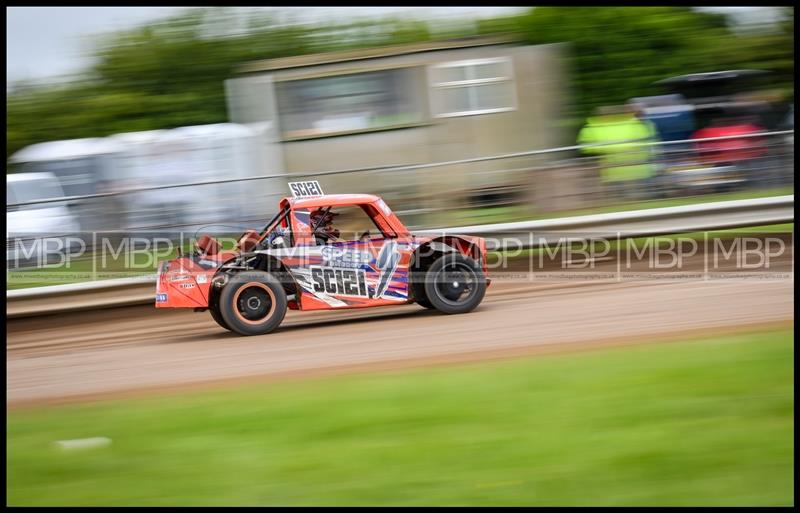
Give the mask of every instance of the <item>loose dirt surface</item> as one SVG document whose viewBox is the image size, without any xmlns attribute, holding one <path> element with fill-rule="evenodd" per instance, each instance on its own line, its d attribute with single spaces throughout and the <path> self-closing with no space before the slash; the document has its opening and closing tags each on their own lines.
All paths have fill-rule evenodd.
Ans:
<svg viewBox="0 0 800 513">
<path fill-rule="evenodd" d="M 660 278 L 636 279 L 614 277 L 617 261 L 604 261 L 583 278 L 542 279 L 538 274 L 527 275 L 520 269 L 496 279 L 482 304 L 470 314 L 446 316 L 412 305 L 361 310 L 318 312 L 289 312 L 280 329 L 266 336 L 241 337 L 221 329 L 207 313 L 139 306 L 12 320 L 7 324 L 7 407 L 66 402 L 214 385 L 245 380 L 267 380 L 361 370 L 375 370 L 438 362 L 491 359 L 541 351 L 581 349 L 609 343 L 662 340 L 671 334 L 700 330 L 724 330 L 764 323 L 785 323 L 793 319 L 793 279 L 791 253 L 787 252 L 765 275 L 714 277 L 662 274 Z M 688 267 L 703 270 L 702 255 Z"/>
</svg>

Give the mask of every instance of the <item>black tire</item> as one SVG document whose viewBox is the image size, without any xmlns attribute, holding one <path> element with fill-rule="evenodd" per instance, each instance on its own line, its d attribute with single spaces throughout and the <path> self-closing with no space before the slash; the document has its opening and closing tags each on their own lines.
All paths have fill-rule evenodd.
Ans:
<svg viewBox="0 0 800 513">
<path fill-rule="evenodd" d="M 470 312 L 480 304 L 486 292 L 486 278 L 480 266 L 475 260 L 456 253 L 448 253 L 437 259 L 429 268 L 425 276 L 424 288 L 427 300 L 437 310 L 446 314 L 457 314 Z"/>
<path fill-rule="evenodd" d="M 231 331 L 245 336 L 266 334 L 277 328 L 284 318 L 287 308 L 287 300 L 285 292 L 280 282 L 271 274 L 261 271 L 248 271 L 233 275 L 228 283 L 223 289 L 219 298 L 219 310 L 222 318 Z"/>
<path fill-rule="evenodd" d="M 412 294 L 416 303 L 427 309 L 434 309 L 434 307 L 427 298 L 424 285 L 424 278 L 425 274 L 423 271 L 415 270 L 410 273 L 410 280 L 411 278 L 410 286 Z"/>
<path fill-rule="evenodd" d="M 431 302 L 429 300 L 425 299 L 419 299 L 414 302 L 425 308 L 430 310 L 434 310 L 435 308 Z"/>
<path fill-rule="evenodd" d="M 210 301 L 208 309 L 214 321 L 221 327 L 229 331 L 232 331 L 229 325 L 225 321 L 222 317 L 221 313 L 219 309 L 219 304 L 217 299 Z"/>
</svg>

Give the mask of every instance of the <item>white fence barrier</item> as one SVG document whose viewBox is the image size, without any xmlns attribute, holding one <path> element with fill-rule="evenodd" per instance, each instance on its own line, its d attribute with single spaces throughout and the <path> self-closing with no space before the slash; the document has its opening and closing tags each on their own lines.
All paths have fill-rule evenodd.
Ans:
<svg viewBox="0 0 800 513">
<path fill-rule="evenodd" d="M 684 233 L 697 231 L 729 229 L 794 222 L 794 195 L 785 196 L 729 201 L 674 207 L 649 209 L 554 219 L 445 228 L 425 231 L 421 233 L 479 235 L 489 237 L 514 237 L 530 246 L 544 245 L 558 239 L 583 240 L 594 238 L 626 238 Z M 11 318 L 42 315 L 63 312 L 142 304 L 154 301 L 154 289 L 155 275 L 150 274 L 137 277 L 7 291 L 7 316 Z M 502 249 L 502 243 L 489 248 L 493 250 Z"/>
</svg>

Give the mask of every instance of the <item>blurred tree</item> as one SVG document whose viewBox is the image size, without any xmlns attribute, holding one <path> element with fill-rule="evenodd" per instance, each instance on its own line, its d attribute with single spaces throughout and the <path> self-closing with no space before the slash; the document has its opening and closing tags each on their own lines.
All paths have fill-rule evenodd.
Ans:
<svg viewBox="0 0 800 513">
<path fill-rule="evenodd" d="M 653 82 L 670 75 L 715 70 L 712 55 L 713 40 L 727 34 L 724 17 L 695 12 L 688 8 L 653 7 L 567 8 L 540 7 L 534 9 L 520 20 L 524 41 L 533 44 L 568 42 L 572 57 L 573 88 L 575 114 L 583 119 L 596 107 L 624 101 L 631 97 L 653 93 Z"/>
<path fill-rule="evenodd" d="M 7 95 L 7 156 L 27 145 L 42 141 L 101 136 L 122 132 L 170 128 L 227 121 L 226 102 L 223 82 L 232 75 L 236 66 L 248 61 L 362 47 L 370 47 L 428 40 L 432 37 L 425 22 L 394 18 L 312 26 L 295 23 L 283 23 L 271 15 L 253 15 L 244 20 L 228 8 L 195 9 L 159 22 L 97 38 L 95 55 L 97 62 L 81 81 L 66 86 L 37 89 L 21 83 Z"/>
<path fill-rule="evenodd" d="M 244 17 L 228 8 L 196 8 L 163 21 L 97 38 L 95 54 L 97 62 L 79 81 L 45 88 L 22 84 L 7 93 L 7 156 L 25 146 L 42 141 L 107 135 L 123 132 L 222 122 L 227 120 L 223 81 L 232 76 L 235 66 L 248 61 L 363 47 L 372 47 L 471 35 L 497 33 L 516 34 L 520 41 L 530 44 L 569 42 L 571 89 L 574 102 L 572 124 L 576 132 L 587 115 L 597 106 L 622 102 L 631 97 L 655 93 L 651 82 L 674 75 L 748 66 L 773 71 L 775 84 L 793 93 L 793 9 L 787 9 L 786 19 L 774 33 L 737 35 L 728 29 L 725 16 L 698 12 L 686 7 L 537 7 L 522 15 L 465 23 L 455 20 L 433 33 L 425 21 L 391 18 L 340 23 L 305 25 L 269 14 Z"/>
<path fill-rule="evenodd" d="M 769 80 L 773 84 L 793 92 L 793 9 L 789 9 L 791 18 L 783 23 L 780 33 L 767 36 L 736 35 L 729 29 L 726 15 L 698 11 L 685 7 L 537 7 L 515 20 L 504 20 L 500 27 L 507 31 L 517 31 L 528 44 L 568 43 L 571 56 L 572 92 L 574 98 L 572 127 L 576 130 L 582 122 L 596 107 L 624 102 L 633 97 L 660 93 L 652 82 L 671 76 L 736 68 L 753 68 L 774 71 Z M 498 30 L 497 24 L 487 27 L 492 30 Z"/>
<path fill-rule="evenodd" d="M 782 9 L 783 18 L 780 22 L 766 30 L 762 29 L 750 32 L 743 32 L 739 38 L 744 44 L 736 45 L 736 51 L 719 52 L 717 65 L 723 68 L 732 68 L 737 67 L 770 70 L 772 73 L 761 80 L 761 85 L 765 87 L 769 86 L 777 90 L 782 96 L 793 99 L 794 87 L 794 9 L 786 7 Z"/>
</svg>

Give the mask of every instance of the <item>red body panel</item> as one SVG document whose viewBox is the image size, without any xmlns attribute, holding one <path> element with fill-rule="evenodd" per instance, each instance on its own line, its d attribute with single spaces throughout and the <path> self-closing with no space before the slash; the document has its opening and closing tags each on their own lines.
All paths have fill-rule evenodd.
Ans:
<svg viewBox="0 0 800 513">
<path fill-rule="evenodd" d="M 218 267 L 223 263 L 222 259 L 213 259 L 209 257 L 203 260 L 203 265 L 186 255 L 167 262 L 159 263 L 156 291 L 156 308 L 204 308 L 208 306 L 209 289 L 211 284 L 211 280 L 216 273 Z"/>
</svg>

